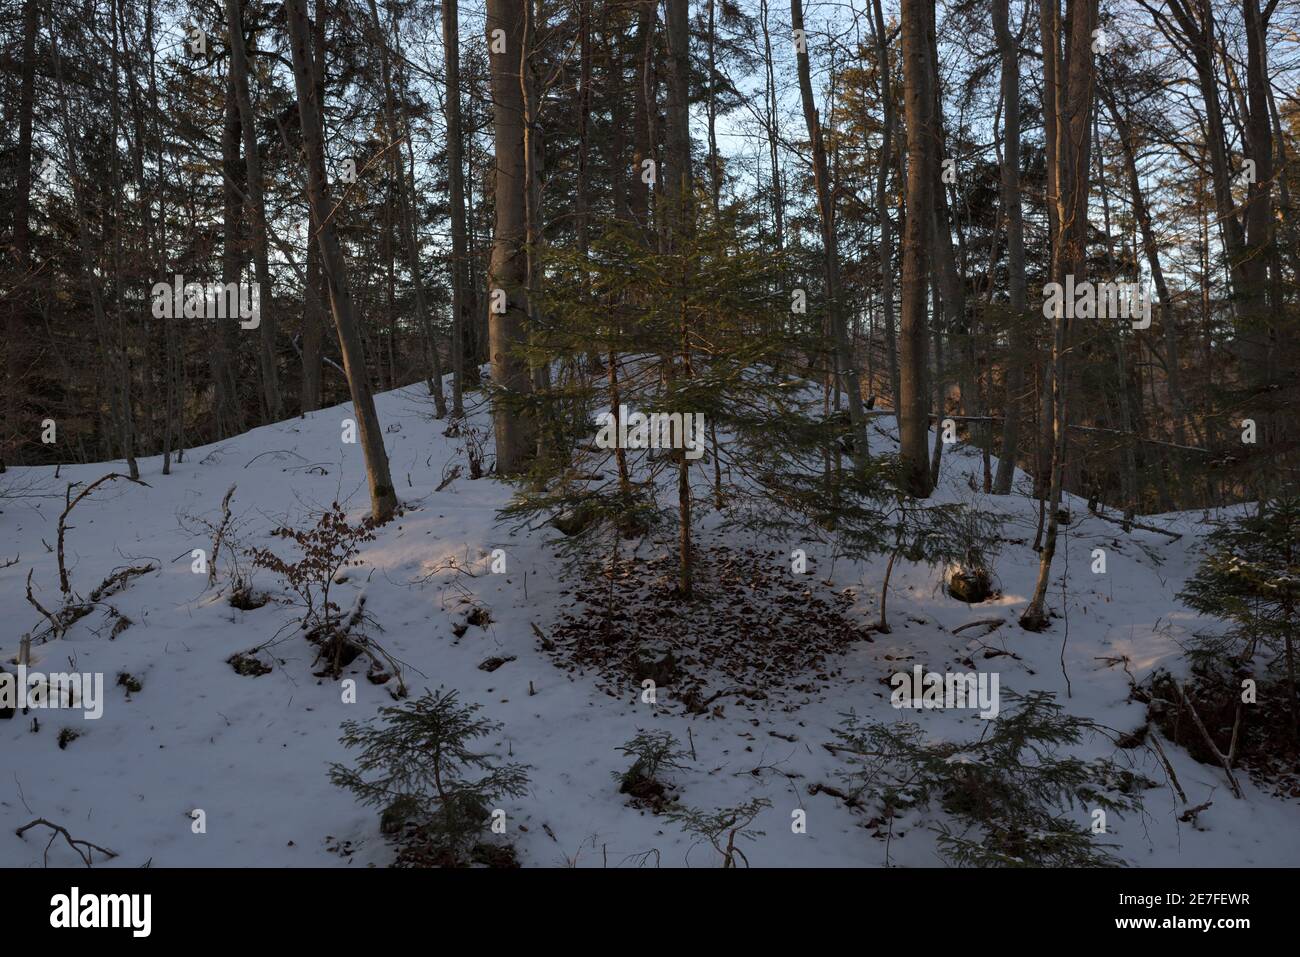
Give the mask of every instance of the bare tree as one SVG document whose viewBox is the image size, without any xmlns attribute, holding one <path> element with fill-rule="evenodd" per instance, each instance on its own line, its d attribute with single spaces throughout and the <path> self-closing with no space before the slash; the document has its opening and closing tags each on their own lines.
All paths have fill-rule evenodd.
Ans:
<svg viewBox="0 0 1300 957">
<path fill-rule="evenodd" d="M 508 0 L 488 0 L 487 17 L 495 147 L 495 230 L 488 274 L 489 344 L 493 385 L 493 412 L 498 474 L 506 476 L 519 473 L 526 465 L 535 434 L 530 418 L 514 405 L 532 391 L 527 365 L 519 353 L 524 343 L 527 310 L 526 287 L 527 280 L 525 202 L 526 178 L 524 108 L 519 69 L 524 37 L 523 11 L 519 3 Z"/>
<path fill-rule="evenodd" d="M 906 490 L 917 497 L 927 497 L 932 490 L 928 438 L 930 403 L 927 369 L 928 344 L 927 292 L 929 277 L 929 235 L 932 219 L 934 185 L 932 180 L 934 140 L 932 80 L 934 74 L 929 62 L 928 31 L 934 0 L 902 0 L 901 15 L 908 159 L 902 274 L 901 278 L 900 387 L 898 409 L 902 481 Z"/>
<path fill-rule="evenodd" d="M 252 221 L 255 274 L 259 286 L 262 306 L 259 325 L 259 362 L 261 373 L 264 406 L 273 421 L 282 418 L 283 403 L 279 388 L 277 366 L 273 348 L 276 325 L 268 258 L 268 232 L 264 194 L 264 184 L 248 75 L 249 71 L 242 22 L 241 0 L 224 0 L 230 53 L 230 76 L 239 111 L 247 176 L 246 189 L 247 205 Z"/>
<path fill-rule="evenodd" d="M 1010 311 L 1009 350 L 1006 377 L 1006 396 L 1000 456 L 993 491 L 1001 495 L 1009 494 L 1018 457 L 1021 413 L 1025 387 L 1025 364 L 1028 351 L 1024 328 L 1027 297 L 1023 219 L 1020 178 L 1020 103 L 1019 38 L 1010 32 L 1007 0 L 993 0 L 993 24 L 1001 61 L 1000 85 L 1003 102 L 1003 138 L 1000 171 L 1000 198 L 1007 245 L 1009 307 Z"/>
<path fill-rule="evenodd" d="M 1058 0 L 1042 0 L 1041 17 L 1045 67 L 1044 120 L 1053 146 L 1049 149 L 1048 201 L 1054 209 L 1050 279 L 1064 287 L 1067 274 L 1084 275 L 1086 264 L 1086 241 L 1093 106 L 1095 97 L 1095 64 L 1092 53 L 1093 35 L 1097 18 L 1097 0 L 1073 0 L 1063 23 Z M 1042 630 L 1048 623 L 1045 601 L 1058 536 L 1068 422 L 1066 363 L 1070 345 L 1070 323 L 1064 303 L 1058 298 L 1054 316 L 1051 367 L 1051 449 L 1046 528 L 1034 592 L 1019 621 L 1026 630 Z"/>
<path fill-rule="evenodd" d="M 853 442 L 853 458 L 858 468 L 865 465 L 868 452 L 866 426 L 857 364 L 849 338 L 843 305 L 840 301 L 840 266 L 834 207 L 826 152 L 820 120 L 813 96 L 807 41 L 800 0 L 791 0 L 792 27 L 795 31 L 797 66 L 803 111 L 813 154 L 814 183 L 817 195 L 825 269 L 826 292 L 830 327 L 835 347 L 835 378 L 847 395 Z"/>
<path fill-rule="evenodd" d="M 323 164 L 323 135 L 319 102 L 313 72 L 311 35 L 304 6 L 306 0 L 286 0 L 285 7 L 307 172 L 307 192 L 311 211 L 312 227 L 320 247 L 322 265 L 357 423 L 358 432 L 365 460 L 373 519 L 383 523 L 392 517 L 398 501 L 390 477 L 386 451 L 371 389 L 364 353 L 351 298 L 346 264 L 336 231 L 328 185 Z"/>
<path fill-rule="evenodd" d="M 883 130 L 876 177 L 876 213 L 879 224 L 881 304 L 884 323 L 892 402 L 897 415 L 900 394 L 897 332 L 894 308 L 893 233 L 889 197 L 887 189 L 892 147 L 897 125 L 889 41 L 880 0 L 872 0 L 872 26 L 877 62 L 878 87 L 883 117 Z"/>
<path fill-rule="evenodd" d="M 452 260 L 451 264 L 453 321 L 452 326 L 453 417 L 463 417 L 464 362 L 466 331 L 468 324 L 468 262 L 461 112 L 458 0 L 442 0 L 442 35 L 444 51 L 445 92 L 444 107 L 447 132 L 447 155 L 452 246 Z"/>
</svg>

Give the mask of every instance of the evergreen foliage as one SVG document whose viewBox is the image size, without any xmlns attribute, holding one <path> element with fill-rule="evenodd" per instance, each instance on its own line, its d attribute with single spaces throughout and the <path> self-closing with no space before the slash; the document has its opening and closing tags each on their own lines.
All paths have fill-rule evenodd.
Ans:
<svg viewBox="0 0 1300 957">
<path fill-rule="evenodd" d="M 546 450 L 502 517 L 524 523 L 548 521 L 564 533 L 561 549 L 582 549 L 588 558 L 616 547 L 617 537 L 643 534 L 674 515 L 679 543 L 689 543 L 693 526 L 709 504 L 728 522 L 776 531 L 793 527 L 832 529 L 863 552 L 879 547 L 880 513 L 872 500 L 884 490 L 888 462 L 846 471 L 842 459 L 852 450 L 848 418 L 826 409 L 812 376 L 825 360 L 818 318 L 791 306 L 803 294 L 788 287 L 789 264 L 745 242 L 734 219 L 702 209 L 693 231 L 665 251 L 647 245 L 643 236 L 619 223 L 608 227 L 586 254 L 550 249 L 545 300 L 548 315 L 564 316 L 533 337 L 530 363 L 553 370 L 550 388 L 532 393 L 532 412 L 551 424 Z M 617 432 L 625 412 L 704 417 L 699 453 L 638 447 L 632 434 L 626 448 L 608 448 L 593 441 L 603 427 L 597 415 L 613 414 Z M 654 493 L 670 469 L 678 472 L 676 509 Z M 704 500 L 689 476 L 702 472 L 713 493 Z M 692 559 L 682 544 L 684 565 Z"/>
<path fill-rule="evenodd" d="M 1250 665 L 1262 649 L 1266 668 L 1283 674 L 1294 730 L 1299 730 L 1296 673 L 1297 612 L 1300 608 L 1300 497 L 1291 495 L 1260 503 L 1255 511 L 1220 525 L 1206 537 L 1203 557 L 1194 575 L 1189 579 L 1179 597 L 1194 610 L 1229 621 L 1231 627 L 1220 635 L 1200 636 L 1191 653 L 1195 662 L 1204 667 Z"/>
<path fill-rule="evenodd" d="M 1089 812 L 1100 809 L 1108 815 L 1142 810 L 1140 789 L 1150 783 L 1107 760 L 1086 761 L 1057 752 L 1102 729 L 1089 720 L 1065 714 L 1049 693 L 1033 692 L 1003 711 L 976 742 L 932 742 L 917 724 L 862 721 L 853 713 L 847 714 L 836 733 L 844 749 L 863 758 L 862 766 L 846 774 L 855 801 L 872 800 L 882 806 L 886 816 L 905 808 L 922 810 L 936 804 L 956 821 L 938 825 L 940 852 L 952 863 L 963 866 L 1115 866 L 1121 863 L 1108 849 L 1114 847 L 1074 822 L 1065 812 L 1077 808 Z"/>
<path fill-rule="evenodd" d="M 355 767 L 332 763 L 329 774 L 333 784 L 352 791 L 361 804 L 383 808 L 385 831 L 401 834 L 408 823 L 449 862 L 460 863 L 472 849 L 490 817 L 494 802 L 506 797 L 521 797 L 527 790 L 527 766 L 515 763 L 497 764 L 488 756 L 471 750 L 472 741 L 497 733 L 502 725 L 476 716 L 481 705 L 460 703 L 457 692 L 440 689 L 398 706 L 381 707 L 375 723 L 343 722 L 340 742 L 347 748 L 361 750 Z M 474 771 L 485 772 L 475 780 L 467 776 Z"/>
<path fill-rule="evenodd" d="M 681 762 L 688 753 L 680 749 L 678 740 L 671 732 L 638 730 L 637 735 L 616 750 L 635 759 L 626 771 L 612 773 L 624 791 L 643 781 L 656 780 L 661 771 L 672 769 L 680 770 L 686 767 Z"/>
<path fill-rule="evenodd" d="M 748 859 L 736 842 L 738 837 L 751 841 L 764 835 L 763 831 L 753 828 L 752 823 L 763 810 L 771 807 L 771 802 L 764 798 L 755 798 L 734 807 L 706 811 L 688 807 L 676 806 L 669 807 L 664 813 L 667 818 L 712 847 L 721 855 L 723 869 L 733 869 L 743 863 L 745 867 L 749 866 Z"/>
</svg>

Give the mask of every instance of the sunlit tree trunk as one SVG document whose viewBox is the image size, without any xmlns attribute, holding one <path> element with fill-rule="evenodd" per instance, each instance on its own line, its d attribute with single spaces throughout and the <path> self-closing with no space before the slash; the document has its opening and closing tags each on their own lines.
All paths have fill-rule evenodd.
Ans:
<svg viewBox="0 0 1300 957">
<path fill-rule="evenodd" d="M 519 72 L 524 30 L 522 5 L 514 0 L 488 0 L 487 13 L 495 151 L 495 230 L 488 274 L 489 344 L 493 384 L 493 409 L 498 475 L 508 476 L 522 472 L 530 458 L 535 432 L 530 419 L 511 405 L 532 392 L 527 363 L 519 353 L 524 344 L 527 311 L 526 288 L 527 277 L 525 203 L 526 174 L 523 100 Z"/>
<path fill-rule="evenodd" d="M 371 501 L 371 515 L 377 522 L 384 522 L 391 518 L 397 505 L 382 434 L 371 390 L 367 368 L 348 283 L 347 268 L 332 215 L 333 209 L 323 164 L 321 109 L 313 76 L 311 34 L 305 10 L 305 0 L 286 0 L 285 7 L 291 49 L 294 78 L 308 174 L 307 194 L 312 214 L 312 227 L 320 247 L 322 265 L 357 423 L 358 435 L 364 456 Z"/>
</svg>

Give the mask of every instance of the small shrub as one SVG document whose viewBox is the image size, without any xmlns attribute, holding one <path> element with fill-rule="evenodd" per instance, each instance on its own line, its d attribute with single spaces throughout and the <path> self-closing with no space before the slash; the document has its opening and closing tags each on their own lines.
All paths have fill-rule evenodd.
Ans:
<svg viewBox="0 0 1300 957">
<path fill-rule="evenodd" d="M 398 864 L 460 865 L 474 858 L 481 833 L 491 816 L 493 803 L 504 797 L 518 797 L 527 792 L 527 765 L 515 764 L 494 765 L 490 757 L 470 751 L 470 742 L 497 732 L 501 725 L 476 716 L 481 706 L 460 704 L 456 692 L 438 689 L 402 705 L 381 708 L 376 723 L 343 722 L 340 741 L 345 747 L 361 749 L 356 768 L 332 763 L 329 776 L 335 785 L 352 791 L 362 804 L 382 808 L 381 829 L 405 842 Z M 487 772 L 474 781 L 465 776 L 472 768 Z M 492 856 L 485 850 L 479 850 L 477 857 Z"/>
<path fill-rule="evenodd" d="M 488 431 L 479 426 L 465 425 L 460 432 L 464 439 L 462 448 L 468 461 L 470 480 L 476 480 L 482 478 L 484 474 L 483 468 L 488 439 Z"/>
<path fill-rule="evenodd" d="M 648 732 L 640 729 L 636 736 L 616 749 L 623 754 L 634 758 L 632 765 L 624 772 L 613 772 L 614 779 L 619 782 L 619 792 L 631 795 L 633 805 L 645 804 L 657 813 L 669 799 L 668 794 L 671 785 L 659 779 L 659 774 L 665 770 L 681 770 L 685 768 L 681 761 L 687 753 L 679 748 L 676 737 L 667 731 Z"/>
<path fill-rule="evenodd" d="M 301 612 L 300 624 L 304 635 L 320 649 L 316 661 L 325 660 L 326 666 L 316 675 L 338 679 L 345 667 L 363 653 L 369 658 L 371 680 L 379 683 L 396 674 L 399 685 L 393 697 L 406 697 L 406 688 L 400 667 L 386 651 L 364 633 L 366 626 L 378 627 L 376 622 L 365 612 L 365 593 L 358 594 L 350 610 L 346 614 L 333 598 L 332 588 L 346 581 L 345 569 L 362 563 L 357 557 L 362 543 L 373 541 L 375 522 L 368 517 L 355 524 L 349 523 L 341 506 L 335 502 L 318 516 L 315 526 L 307 529 L 278 528 L 271 534 L 290 539 L 302 555 L 295 561 L 288 561 L 267 549 L 255 549 L 250 552 L 255 566 L 265 568 L 281 576 L 295 596 Z"/>
<path fill-rule="evenodd" d="M 302 555 L 297 561 L 287 561 L 269 550 L 260 548 L 249 551 L 254 565 L 279 574 L 298 598 L 304 630 L 326 635 L 336 631 L 343 610 L 331 598 L 331 588 L 345 568 L 362 563 L 356 558 L 361 544 L 374 539 L 374 520 L 367 518 L 354 525 L 349 523 L 341 506 L 335 502 L 318 516 L 315 526 L 308 529 L 278 528 L 270 534 L 292 540 Z"/>
<path fill-rule="evenodd" d="M 615 750 L 635 759 L 632 764 L 625 772 L 614 772 L 615 779 L 620 782 L 620 793 L 632 793 L 634 789 L 646 782 L 656 782 L 660 772 L 665 769 L 684 770 L 685 766 L 680 762 L 687 754 L 678 747 L 679 742 L 672 733 L 665 731 L 647 731 L 639 730 L 636 736 Z"/>
<path fill-rule="evenodd" d="M 737 867 L 739 862 L 749 867 L 748 859 L 736 843 L 738 837 L 752 841 L 765 833 L 749 826 L 763 809 L 771 807 L 771 802 L 764 798 L 756 798 L 735 807 L 709 811 L 677 806 L 665 811 L 665 817 L 682 826 L 685 830 L 710 844 L 722 857 L 722 868 L 729 869 Z"/>
</svg>

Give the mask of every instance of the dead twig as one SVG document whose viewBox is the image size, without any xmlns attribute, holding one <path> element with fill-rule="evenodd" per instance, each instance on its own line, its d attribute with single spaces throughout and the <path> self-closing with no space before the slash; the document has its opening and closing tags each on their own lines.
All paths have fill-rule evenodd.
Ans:
<svg viewBox="0 0 1300 957">
<path fill-rule="evenodd" d="M 443 490 L 458 478 L 459 478 L 462 472 L 461 466 L 458 464 L 453 466 L 450 470 L 444 470 L 442 478 L 435 490 L 439 492 Z"/>
<path fill-rule="evenodd" d="M 1186 823 L 1192 823 L 1198 813 L 1207 809 L 1212 805 L 1213 801 L 1207 801 L 1199 805 L 1186 809 L 1179 817 L 1179 821 Z"/>
<path fill-rule="evenodd" d="M 824 793 L 837 798 L 844 802 L 845 806 L 856 808 L 862 806 L 861 802 L 855 797 L 846 793 L 839 789 L 829 785 L 819 783 L 815 783 L 808 786 L 808 793 L 813 796 Z"/>
<path fill-rule="evenodd" d="M 1131 519 L 1125 520 L 1112 517 L 1104 513 L 1101 508 L 1091 510 L 1093 515 L 1113 524 L 1119 525 L 1127 531 L 1131 527 L 1167 536 L 1174 542 L 1182 538 L 1182 534 L 1174 532 Z"/>
<path fill-rule="evenodd" d="M 212 547 L 212 552 L 208 568 L 208 583 L 209 587 L 216 584 L 218 557 L 231 516 L 230 507 L 230 501 L 237 487 L 233 483 L 224 496 L 221 503 L 222 516 L 219 524 L 215 531 Z"/>
<path fill-rule="evenodd" d="M 530 622 L 530 627 L 541 643 L 544 650 L 552 650 L 556 647 L 554 641 L 548 638 L 535 623 Z"/>
<path fill-rule="evenodd" d="M 1231 760 L 1235 755 L 1224 755 L 1219 749 L 1190 700 L 1181 684 L 1175 681 L 1174 686 L 1178 692 L 1182 702 L 1188 709 L 1197 728 L 1200 732 L 1207 746 L 1220 763 L 1224 770 L 1235 797 L 1241 799 L 1243 795 L 1239 785 L 1232 772 Z M 1236 726 L 1239 722 L 1240 714 L 1239 710 L 1238 715 L 1238 721 L 1234 723 L 1233 749 L 1236 743 Z"/>
<path fill-rule="evenodd" d="M 304 456 L 290 450 L 269 450 L 258 454 L 248 461 L 243 468 L 246 469 L 259 458 L 268 454 L 289 454 L 299 458 L 304 462 L 308 461 Z"/>
<path fill-rule="evenodd" d="M 93 851 L 98 851 L 110 859 L 119 855 L 115 852 L 85 840 L 74 839 L 66 829 L 43 818 L 37 818 L 31 822 L 16 829 L 15 834 L 21 839 L 26 831 L 39 825 L 47 827 L 54 831 L 45 849 L 43 860 L 48 868 L 48 852 L 57 837 L 62 836 L 68 844 L 81 858 L 83 862 L 88 868 L 92 866 Z M 83 851 L 78 845 L 84 846 L 87 850 Z"/>
<path fill-rule="evenodd" d="M 158 566 L 152 563 L 147 563 L 139 566 L 130 566 L 116 570 L 104 579 L 90 594 L 89 598 L 92 603 L 97 602 L 118 592 L 128 583 L 131 578 L 140 576 L 157 570 Z"/>
<path fill-rule="evenodd" d="M 1171 763 L 1159 741 L 1157 731 L 1153 728 L 1148 737 L 1163 765 L 1172 786 L 1180 799 L 1186 805 L 1188 800 L 1178 780 Z"/>
<path fill-rule="evenodd" d="M 31 582 L 33 570 L 30 569 L 26 581 L 26 597 L 29 603 L 33 605 L 50 623 L 51 631 L 57 639 L 61 633 L 60 620 L 55 618 L 33 595 Z"/>
<path fill-rule="evenodd" d="M 1006 620 L 999 618 L 986 618 L 969 622 L 952 630 L 952 634 L 958 634 L 968 629 L 982 626 L 986 627 L 991 631 L 1006 624 Z"/>
<path fill-rule="evenodd" d="M 66 520 L 72 509 L 98 486 L 109 481 L 121 479 L 146 487 L 152 487 L 139 479 L 119 473 L 108 473 L 88 485 L 75 499 L 70 498 L 74 483 L 69 483 L 65 492 L 65 508 L 59 517 L 57 531 L 57 557 L 60 579 L 60 588 L 65 597 L 72 593 L 65 563 L 65 533 L 67 529 Z"/>
</svg>

